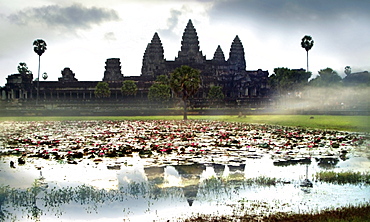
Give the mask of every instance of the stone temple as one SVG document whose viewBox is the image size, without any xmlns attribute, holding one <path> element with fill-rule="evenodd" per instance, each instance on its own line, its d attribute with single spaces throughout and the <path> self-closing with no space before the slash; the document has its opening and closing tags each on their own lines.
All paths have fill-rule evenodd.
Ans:
<svg viewBox="0 0 370 222">
<path fill-rule="evenodd" d="M 126 80 L 132 80 L 136 82 L 138 91 L 134 99 L 138 101 L 144 101 L 148 99 L 147 96 L 149 88 L 154 82 L 158 75 L 169 75 L 175 69 L 183 65 L 187 65 L 193 68 L 198 69 L 201 73 L 201 87 L 194 99 L 198 104 L 203 104 L 207 102 L 207 93 L 212 86 L 221 86 L 225 96 L 225 101 L 230 103 L 257 104 L 267 100 L 269 93 L 268 79 L 269 73 L 260 69 L 251 71 L 246 70 L 246 65 L 244 48 L 241 39 L 236 35 L 231 44 L 230 52 L 227 60 L 220 46 L 216 47 L 212 60 L 207 60 L 200 49 L 198 37 L 196 30 L 191 20 L 189 20 L 183 34 L 181 44 L 181 48 L 174 60 L 166 60 L 164 57 L 164 50 L 158 33 L 154 33 L 153 37 L 147 46 L 143 56 L 141 72 L 141 76 L 124 76 L 121 71 L 121 63 L 119 58 L 107 58 L 104 75 L 102 81 L 110 83 L 111 96 L 106 100 L 123 100 L 125 99 L 121 92 L 122 82 Z M 73 72 L 70 68 L 64 68 L 61 73 L 63 75 L 56 81 L 40 81 L 39 100 L 44 101 L 91 101 L 96 100 L 94 93 L 98 81 L 78 81 Z M 37 81 L 32 81 L 32 74 L 14 74 L 8 76 L 6 85 L 1 90 L 1 99 L 11 101 L 19 100 L 24 101 L 34 101 L 36 98 L 37 88 Z"/>
</svg>

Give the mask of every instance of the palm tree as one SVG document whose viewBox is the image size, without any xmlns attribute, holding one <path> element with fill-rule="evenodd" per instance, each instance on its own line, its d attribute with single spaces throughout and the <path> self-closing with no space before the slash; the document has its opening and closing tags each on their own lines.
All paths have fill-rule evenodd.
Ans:
<svg viewBox="0 0 370 222">
<path fill-rule="evenodd" d="M 39 84 L 40 66 L 40 59 L 41 55 L 45 52 L 47 48 L 46 47 L 47 45 L 45 41 L 41 39 L 37 39 L 33 41 L 34 51 L 37 55 L 38 53 L 39 59 L 38 73 L 37 84 L 37 93 L 36 104 L 38 104 L 39 94 Z"/>
<path fill-rule="evenodd" d="M 301 43 L 301 47 L 305 49 L 307 53 L 307 72 L 309 71 L 308 68 L 308 51 L 313 47 L 314 43 L 314 42 L 311 36 L 305 35 L 302 39 Z"/>
<path fill-rule="evenodd" d="M 200 78 L 200 74 L 199 70 L 197 70 L 185 65 L 182 66 L 177 68 L 176 68 L 172 74 L 171 72 L 170 81 L 170 86 L 175 94 L 180 97 L 183 101 L 184 105 L 184 120 L 187 120 L 187 105 L 189 98 L 195 94 L 198 90 L 200 86 L 201 81 Z"/>
</svg>

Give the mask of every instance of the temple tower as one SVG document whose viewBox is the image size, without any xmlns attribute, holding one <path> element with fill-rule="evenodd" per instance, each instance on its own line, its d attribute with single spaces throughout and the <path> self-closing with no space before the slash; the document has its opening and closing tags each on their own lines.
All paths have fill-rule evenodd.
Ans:
<svg viewBox="0 0 370 222">
<path fill-rule="evenodd" d="M 200 52 L 199 42 L 196 30 L 193 25 L 191 20 L 189 20 L 186 27 L 182 37 L 181 47 L 181 51 L 178 52 L 178 56 L 175 60 L 181 62 L 179 63 L 190 65 L 193 63 L 202 63 L 206 60 L 201 51 Z"/>
<path fill-rule="evenodd" d="M 162 72 L 164 68 L 164 52 L 162 44 L 157 32 L 156 32 L 153 37 L 151 41 L 152 42 L 148 44 L 143 57 L 142 69 L 141 72 L 143 76 L 150 76 L 155 77 L 159 75 L 164 74 Z"/>
<path fill-rule="evenodd" d="M 229 56 L 228 62 L 231 70 L 237 71 L 244 70 L 246 69 L 246 65 L 245 58 L 244 49 L 242 44 L 238 36 L 236 36 L 233 41 L 231 47 L 230 51 Z"/>
<path fill-rule="evenodd" d="M 225 57 L 223 52 L 219 44 L 214 54 L 213 61 L 214 63 L 225 62 Z"/>
<path fill-rule="evenodd" d="M 121 63 L 119 58 L 109 58 L 108 60 L 107 58 L 105 69 L 103 81 L 106 82 L 122 82 L 124 78 L 122 73 L 121 72 Z"/>
<path fill-rule="evenodd" d="M 78 81 L 75 77 L 75 73 L 73 73 L 71 69 L 68 67 L 65 68 L 61 71 L 62 77 L 59 77 L 58 80 L 60 82 L 74 82 Z"/>
</svg>

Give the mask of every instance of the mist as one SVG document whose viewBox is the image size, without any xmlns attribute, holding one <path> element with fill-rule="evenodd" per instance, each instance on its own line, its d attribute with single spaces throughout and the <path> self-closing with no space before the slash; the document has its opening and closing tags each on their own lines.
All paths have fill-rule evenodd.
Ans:
<svg viewBox="0 0 370 222">
<path fill-rule="evenodd" d="M 364 113 L 364 114 L 370 111 L 370 102 L 369 98 L 370 92 L 370 87 L 306 87 L 301 90 L 285 94 L 274 98 L 272 105 L 270 108 L 284 113 L 320 113 L 324 112 L 329 115 L 332 112 L 341 112 L 344 114 L 353 114 L 354 112 L 358 114 Z"/>
</svg>

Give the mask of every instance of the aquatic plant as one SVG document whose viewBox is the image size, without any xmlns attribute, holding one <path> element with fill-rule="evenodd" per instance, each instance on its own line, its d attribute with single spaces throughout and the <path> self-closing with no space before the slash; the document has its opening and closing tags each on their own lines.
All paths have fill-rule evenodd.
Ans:
<svg viewBox="0 0 370 222">
<path fill-rule="evenodd" d="M 281 212 L 265 216 L 247 213 L 241 216 L 233 215 L 213 215 L 197 214 L 185 219 L 179 219 L 176 221 L 189 222 L 193 222 L 197 221 L 206 222 L 225 222 L 240 221 L 257 222 L 261 221 L 276 222 L 308 222 L 306 221 L 315 222 L 338 222 L 351 221 L 355 222 L 370 221 L 370 202 L 357 205 L 349 205 L 344 207 L 338 208 L 328 209 L 318 212 L 314 212 L 298 214 L 293 213 L 289 212 L 287 213 Z"/>
<path fill-rule="evenodd" d="M 276 178 L 274 178 L 263 176 L 258 176 L 260 177 L 250 178 L 245 180 L 245 184 L 249 185 L 266 186 L 274 186 L 278 183 L 281 183 L 281 180 Z"/>
<path fill-rule="evenodd" d="M 283 213 L 274 214 L 263 218 L 263 221 L 280 222 L 304 222 L 308 221 L 315 222 L 321 222 L 325 221 L 330 222 L 354 221 L 355 222 L 370 221 L 370 202 L 357 205 L 349 205 L 344 207 L 331 209 L 329 208 L 325 210 L 318 212 L 314 212 L 301 214 Z"/>
<path fill-rule="evenodd" d="M 322 172 L 317 172 L 314 176 L 318 181 L 337 184 L 362 184 L 362 183 L 366 184 L 370 184 L 370 172 L 362 172 L 364 173 L 358 172 L 348 171 L 344 172 L 324 171 L 320 171 Z"/>
</svg>

